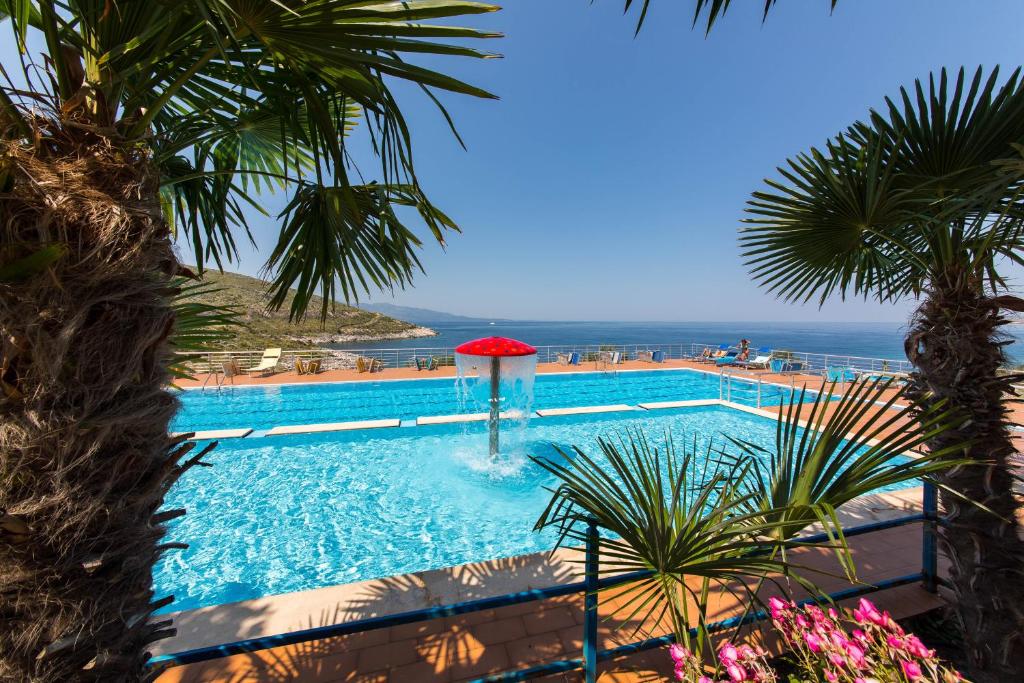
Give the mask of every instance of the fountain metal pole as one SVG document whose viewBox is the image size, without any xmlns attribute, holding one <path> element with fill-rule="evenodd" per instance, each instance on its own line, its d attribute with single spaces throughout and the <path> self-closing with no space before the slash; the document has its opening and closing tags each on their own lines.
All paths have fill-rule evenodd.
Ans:
<svg viewBox="0 0 1024 683">
<path fill-rule="evenodd" d="M 491 358 L 490 369 L 490 404 L 489 427 L 489 452 L 491 456 L 497 455 L 499 448 L 500 396 L 500 357 L 495 356 Z"/>
</svg>

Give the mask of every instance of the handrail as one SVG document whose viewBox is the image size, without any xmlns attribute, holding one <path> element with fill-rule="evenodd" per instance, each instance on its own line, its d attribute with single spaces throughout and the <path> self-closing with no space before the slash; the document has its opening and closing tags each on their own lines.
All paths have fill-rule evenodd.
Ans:
<svg viewBox="0 0 1024 683">
<path fill-rule="evenodd" d="M 639 355 L 654 351 L 661 351 L 666 359 L 674 360 L 697 359 L 704 348 L 717 349 L 718 345 L 695 342 L 674 343 L 644 343 L 622 344 L 618 343 L 543 345 L 536 347 L 538 362 L 545 363 L 557 362 L 559 354 L 578 353 L 584 362 L 596 361 L 602 352 L 617 351 L 622 353 L 624 359 L 637 359 Z M 414 365 L 416 358 L 433 357 L 451 363 L 456 351 L 451 347 L 416 347 L 329 349 L 319 347 L 300 349 L 285 349 L 281 357 L 336 357 L 342 365 L 355 365 L 356 357 L 374 358 L 387 367 L 404 367 Z M 801 362 L 803 368 L 813 371 L 821 371 L 835 367 L 848 368 L 859 371 L 901 373 L 908 372 L 913 368 L 909 361 L 840 354 L 828 354 L 812 352 L 784 351 L 788 359 Z M 193 359 L 208 371 L 220 361 L 228 359 L 256 359 L 262 355 L 263 349 L 242 350 L 175 352 L 180 356 Z"/>
<path fill-rule="evenodd" d="M 585 594 L 584 627 L 584 658 L 552 662 L 520 670 L 500 673 L 478 679 L 474 683 L 497 681 L 524 681 L 538 676 L 583 669 L 587 683 L 596 681 L 596 662 L 673 643 L 673 636 L 663 636 L 600 651 L 596 650 L 596 632 L 598 620 L 596 597 L 599 591 L 653 576 L 653 571 L 645 570 L 601 578 L 597 576 L 599 556 L 598 528 L 592 522 L 588 527 L 585 555 L 585 577 L 583 581 L 369 618 L 201 648 L 154 657 L 149 662 L 150 666 L 181 666 L 241 654 L 396 626 L 580 593 Z M 921 572 L 881 581 L 873 585 L 853 588 L 828 595 L 829 599 L 840 600 L 918 581 L 932 593 L 941 581 L 936 575 L 937 551 L 935 528 L 940 521 L 937 510 L 937 492 L 934 485 L 925 480 L 923 487 L 923 513 L 855 526 L 843 530 L 843 535 L 848 538 L 919 522 L 923 523 Z M 767 615 L 760 611 L 710 624 L 707 629 L 713 632 L 763 620 Z M 819 533 L 797 538 L 802 545 L 830 541 L 829 533 Z M 809 597 L 803 604 L 817 600 Z"/>
</svg>

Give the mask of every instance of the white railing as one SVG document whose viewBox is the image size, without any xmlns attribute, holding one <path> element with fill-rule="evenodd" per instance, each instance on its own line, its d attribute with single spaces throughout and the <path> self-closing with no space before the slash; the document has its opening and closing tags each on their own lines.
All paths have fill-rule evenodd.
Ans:
<svg viewBox="0 0 1024 683">
<path fill-rule="evenodd" d="M 450 347 L 411 347 L 388 349 L 299 349 L 282 351 L 281 364 L 284 369 L 293 368 L 295 359 L 322 359 L 324 369 L 354 369 L 358 358 L 376 359 L 384 368 L 414 367 L 418 358 L 426 359 L 433 358 L 438 365 L 454 365 L 454 350 Z M 719 345 L 691 342 L 670 344 L 579 344 L 547 345 L 537 347 L 538 363 L 556 363 L 561 355 L 578 353 L 581 363 L 597 361 L 602 352 L 619 352 L 624 360 L 635 360 L 641 352 L 661 351 L 666 360 L 697 359 L 705 349 L 717 350 Z M 905 373 L 913 369 L 909 361 L 831 354 L 779 350 L 772 353 L 773 357 L 787 359 L 790 363 L 787 369 L 816 373 L 831 368 L 839 369 L 848 368 L 856 372 L 876 372 Z M 201 373 L 220 370 L 226 360 L 236 360 L 244 368 L 258 365 L 263 353 L 262 349 L 233 351 L 183 352 L 194 372 Z"/>
</svg>

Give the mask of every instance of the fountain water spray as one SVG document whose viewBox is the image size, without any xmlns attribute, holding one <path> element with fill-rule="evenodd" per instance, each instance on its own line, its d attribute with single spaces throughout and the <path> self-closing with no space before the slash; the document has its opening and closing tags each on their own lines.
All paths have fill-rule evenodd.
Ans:
<svg viewBox="0 0 1024 683">
<path fill-rule="evenodd" d="M 502 376 L 506 377 L 511 388 L 510 398 L 519 398 L 523 405 L 509 407 L 518 408 L 523 419 L 527 418 L 532 400 L 532 385 L 536 362 L 536 348 L 519 341 L 501 337 L 489 337 L 466 342 L 456 348 L 456 365 L 461 380 L 472 367 L 478 369 L 480 381 L 484 379 L 480 359 L 486 359 L 486 371 L 489 376 L 488 397 L 489 454 L 493 457 L 499 452 L 499 438 L 500 420 L 502 416 L 501 396 Z"/>
</svg>

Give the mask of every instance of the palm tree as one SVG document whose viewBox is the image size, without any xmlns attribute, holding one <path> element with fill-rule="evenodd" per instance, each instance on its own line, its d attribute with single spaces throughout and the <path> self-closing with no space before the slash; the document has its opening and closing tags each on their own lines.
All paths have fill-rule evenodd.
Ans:
<svg viewBox="0 0 1024 683">
<path fill-rule="evenodd" d="M 494 11 L 497 7 L 465 0 L 366 2 L 362 0 L 70 0 L 0 0 L 0 24 L 21 51 L 20 63 L 2 65 L 0 97 L 0 622 L 0 679 L 24 681 L 121 681 L 145 679 L 148 644 L 171 633 L 170 623 L 151 616 L 174 598 L 154 596 L 150 570 L 161 555 L 181 545 L 163 542 L 166 522 L 185 511 L 159 511 L 166 491 L 183 472 L 203 461 L 184 440 L 167 436 L 177 399 L 168 390 L 171 334 L 190 333 L 175 324 L 174 298 L 183 272 L 174 249 L 175 236 L 189 237 L 199 266 L 236 256 L 236 239 L 249 235 L 244 210 L 261 208 L 256 194 L 271 189 L 291 192 L 280 237 L 271 255 L 274 303 L 279 306 L 290 286 L 298 291 L 290 314 L 301 317 L 314 291 L 327 301 L 353 298 L 365 289 L 405 285 L 417 269 L 420 240 L 407 220 L 416 214 L 439 243 L 457 226 L 427 199 L 414 170 L 409 128 L 390 85 L 395 78 L 411 83 L 441 107 L 436 90 L 490 98 L 489 93 L 408 60 L 419 55 L 485 57 L 466 40 L 497 35 L 450 24 L 448 18 Z M 358 122 L 376 169 L 360 169 L 345 136 Z"/>
<path fill-rule="evenodd" d="M 969 443 L 968 457 L 977 465 L 954 468 L 939 478 L 947 488 L 940 496 L 949 520 L 940 533 L 951 560 L 950 581 L 974 669 L 995 680 L 1018 680 L 1024 670 L 1024 610 L 1024 551 L 1009 459 L 1013 454 L 1006 403 L 1012 378 L 999 373 L 1005 362 L 1002 310 L 1022 310 L 1024 302 L 1008 293 L 1000 269 L 1008 263 L 1021 263 L 1024 246 L 1024 175 L 1019 164 L 1024 143 L 1024 85 L 1017 70 L 1000 86 L 997 69 L 986 77 L 980 68 L 970 79 L 961 70 L 951 84 L 945 71 L 915 86 L 825 144 L 789 160 L 765 191 L 753 193 L 740 243 L 755 280 L 785 300 L 823 302 L 830 296 L 864 295 L 886 302 L 912 297 L 920 301 L 905 338 L 906 353 L 915 366 L 910 393 L 926 403 L 942 400 L 967 419 L 956 429 L 930 438 L 928 444 L 936 453 L 957 442 Z M 963 497 L 982 505 L 963 504 Z"/>
</svg>

